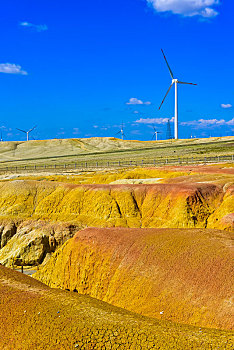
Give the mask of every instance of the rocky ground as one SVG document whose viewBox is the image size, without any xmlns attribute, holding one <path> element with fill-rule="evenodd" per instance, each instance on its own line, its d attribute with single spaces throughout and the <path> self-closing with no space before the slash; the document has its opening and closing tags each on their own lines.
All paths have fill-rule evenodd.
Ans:
<svg viewBox="0 0 234 350">
<path fill-rule="evenodd" d="M 40 220 L 22 220 L 14 218 L 15 219 L 3 219 L 0 223 L 0 259 L 2 264 L 15 268 L 18 266 L 37 266 L 48 260 L 54 251 L 72 237 L 78 229 L 78 226 L 67 223 L 51 223 Z"/>
</svg>

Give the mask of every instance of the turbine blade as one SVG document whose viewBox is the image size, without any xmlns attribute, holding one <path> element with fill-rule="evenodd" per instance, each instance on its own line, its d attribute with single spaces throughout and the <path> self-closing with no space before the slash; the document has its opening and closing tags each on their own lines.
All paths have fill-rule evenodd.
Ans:
<svg viewBox="0 0 234 350">
<path fill-rule="evenodd" d="M 170 73 L 172 79 L 174 79 L 174 77 L 171 69 L 169 65 L 165 55 L 162 49 L 161 49 L 163 56 L 165 60 Z"/>
<path fill-rule="evenodd" d="M 29 133 L 37 127 L 37 125 L 35 126 L 28 131 L 28 133 Z"/>
<path fill-rule="evenodd" d="M 122 132 L 120 131 L 115 134 L 116 135 Z"/>
<path fill-rule="evenodd" d="M 161 107 L 165 100 L 171 88 L 174 83 L 172 83 L 169 88 L 162 102 L 161 103 L 160 107 L 159 108 L 160 111 Z"/>
<path fill-rule="evenodd" d="M 198 84 L 191 83 L 178 81 L 178 83 L 183 84 L 193 85 L 197 86 Z"/>
<path fill-rule="evenodd" d="M 151 141 L 154 139 L 155 135 L 156 134 L 154 134 L 151 139 Z"/>
<path fill-rule="evenodd" d="M 27 132 L 21 129 L 17 128 L 16 129 L 22 132 L 27 133 Z"/>
</svg>

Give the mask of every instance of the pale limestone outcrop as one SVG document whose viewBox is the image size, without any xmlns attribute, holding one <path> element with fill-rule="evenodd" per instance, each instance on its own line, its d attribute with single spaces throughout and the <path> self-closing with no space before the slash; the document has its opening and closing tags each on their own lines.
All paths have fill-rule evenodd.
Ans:
<svg viewBox="0 0 234 350">
<path fill-rule="evenodd" d="M 53 252 L 65 242 L 74 235 L 78 228 L 76 226 L 69 224 L 51 224 L 41 221 L 31 221 L 13 222 L 6 223 L 1 225 L 3 232 L 12 232 L 12 237 L 8 236 L 9 239 L 0 251 L 0 262 L 7 266 L 26 266 L 32 266 L 41 264 L 47 256 Z M 10 231 L 10 228 L 14 228 L 14 230 Z"/>
</svg>

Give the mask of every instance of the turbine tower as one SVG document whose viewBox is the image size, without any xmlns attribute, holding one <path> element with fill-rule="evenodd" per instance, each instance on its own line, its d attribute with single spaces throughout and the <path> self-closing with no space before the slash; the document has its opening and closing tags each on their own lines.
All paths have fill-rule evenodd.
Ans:
<svg viewBox="0 0 234 350">
<path fill-rule="evenodd" d="M 120 131 L 115 134 L 116 135 L 121 133 L 121 135 L 122 141 L 124 136 L 125 136 L 123 128 L 123 121 L 121 127 Z"/>
<path fill-rule="evenodd" d="M 175 104 L 174 129 L 174 138 L 177 139 L 178 139 L 178 84 L 185 84 L 192 85 L 196 85 L 198 84 L 184 82 L 180 81 L 177 79 L 175 79 L 171 69 L 169 65 L 165 55 L 162 49 L 161 48 L 162 53 L 168 68 L 170 73 L 171 79 L 172 77 L 172 82 L 161 104 L 159 108 L 159 111 L 173 85 L 175 84 Z"/>
<path fill-rule="evenodd" d="M 27 141 L 29 141 L 29 133 L 34 130 L 37 126 L 34 126 L 34 127 L 27 131 L 17 128 L 16 129 L 24 133 L 26 133 L 27 137 Z"/>
<path fill-rule="evenodd" d="M 162 133 L 161 132 L 156 130 L 155 126 L 153 126 L 154 132 L 154 133 L 151 140 L 152 141 L 155 136 L 155 140 L 158 141 L 158 134 Z"/>
</svg>

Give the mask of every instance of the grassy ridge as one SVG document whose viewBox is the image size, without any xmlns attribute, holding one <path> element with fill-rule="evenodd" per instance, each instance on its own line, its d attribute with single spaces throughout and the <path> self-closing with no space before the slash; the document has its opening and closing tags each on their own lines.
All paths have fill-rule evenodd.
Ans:
<svg viewBox="0 0 234 350">
<path fill-rule="evenodd" d="M 113 138 L 68 139 L 62 140 L 29 141 L 27 142 L 4 142 L 0 143 L 0 161 L 2 165 L 16 166 L 20 164 L 23 165 L 42 165 L 72 163 L 79 161 L 104 161 L 128 161 L 132 160 L 137 161 L 150 159 L 182 157 L 213 156 L 229 155 L 234 154 L 234 137 L 227 137 L 225 138 L 213 138 L 209 139 L 158 141 L 133 141 L 121 140 Z"/>
</svg>

